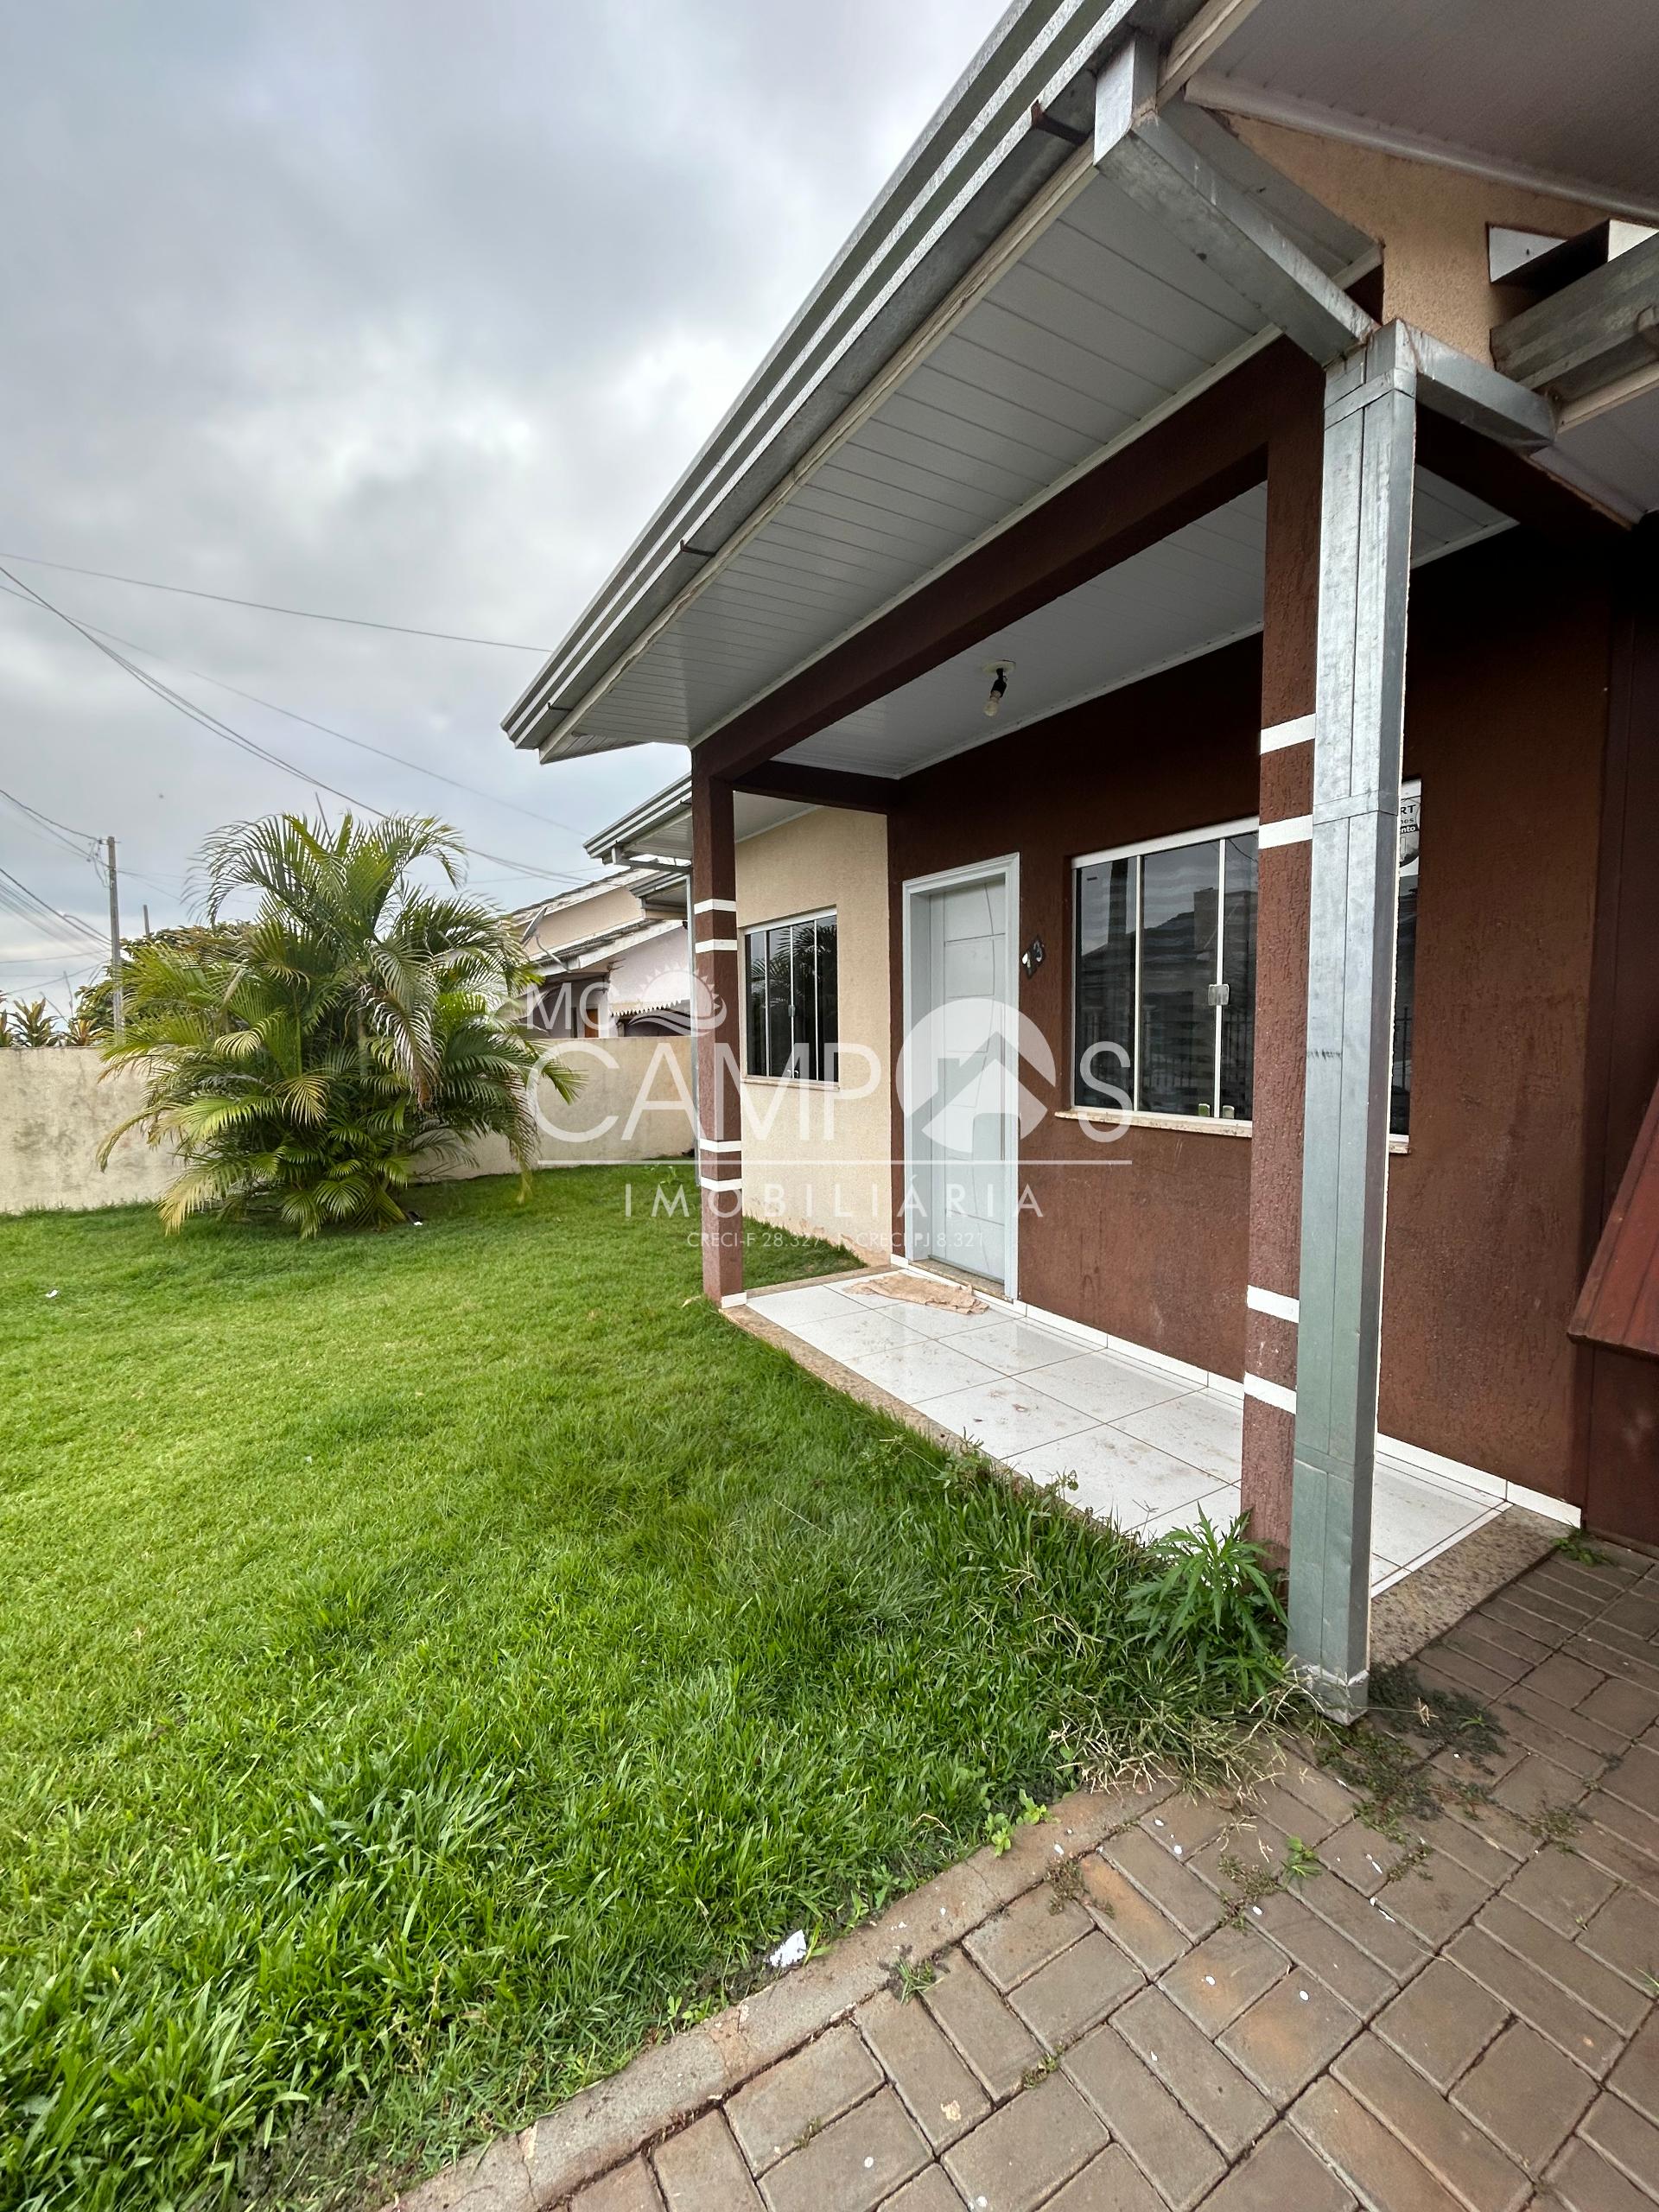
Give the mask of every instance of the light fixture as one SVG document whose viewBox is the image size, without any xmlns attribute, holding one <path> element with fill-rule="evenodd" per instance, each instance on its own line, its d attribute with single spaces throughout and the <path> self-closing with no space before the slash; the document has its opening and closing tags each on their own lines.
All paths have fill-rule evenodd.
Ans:
<svg viewBox="0 0 1659 2212">
<path fill-rule="evenodd" d="M 984 709 L 986 718 L 995 718 L 1008 688 L 1008 678 L 1014 671 L 1015 664 L 1012 660 L 999 660 L 982 664 L 982 672 L 991 677 L 992 680 Z"/>
</svg>

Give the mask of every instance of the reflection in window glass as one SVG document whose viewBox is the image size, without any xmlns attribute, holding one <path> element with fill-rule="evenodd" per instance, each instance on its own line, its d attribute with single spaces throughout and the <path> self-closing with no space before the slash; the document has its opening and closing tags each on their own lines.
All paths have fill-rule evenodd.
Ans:
<svg viewBox="0 0 1659 2212">
<path fill-rule="evenodd" d="M 1409 1135 L 1414 1049 L 1415 965 L 1421 793 L 1402 797 L 1400 818 L 1400 868 L 1396 936 L 1389 1133 L 1402 1136 Z"/>
<path fill-rule="evenodd" d="M 816 1004 L 817 1020 L 815 1074 L 818 1079 L 828 1082 L 837 1081 L 837 925 L 835 917 L 820 917 L 815 925 L 817 935 Z"/>
<path fill-rule="evenodd" d="M 1254 829 L 1200 836 L 1175 847 L 1080 861 L 1075 874 L 1074 1103 L 1122 1109 L 1126 1097 L 1144 1113 L 1252 1119 L 1258 914 L 1258 836 Z M 1408 1131 L 1413 1079 L 1420 791 L 1410 785 L 1402 793 L 1390 1128 L 1397 1135 Z"/>
<path fill-rule="evenodd" d="M 1077 880 L 1075 1047 L 1077 1056 L 1076 1097 L 1078 1103 L 1119 1107 L 1133 1096 L 1138 861 L 1128 857 L 1081 868 Z"/>
<path fill-rule="evenodd" d="M 766 931 L 754 930 L 747 937 L 747 1066 L 751 1072 L 765 1072 L 768 1065 L 766 980 Z"/>
<path fill-rule="evenodd" d="M 766 985 L 768 1050 L 766 1073 L 776 1077 L 790 1072 L 789 1061 L 794 1047 L 792 973 L 793 928 L 790 925 L 772 927 L 767 932 Z"/>
<path fill-rule="evenodd" d="M 746 933 L 745 987 L 747 1000 L 747 1073 L 753 1076 L 834 1081 L 837 1038 L 836 917 L 830 915 L 752 930 Z"/>
<path fill-rule="evenodd" d="M 1220 1015 L 1219 1105 L 1223 1116 L 1243 1120 L 1250 1118 L 1252 1109 L 1257 904 L 1257 837 L 1254 831 L 1230 836 L 1224 845 L 1224 907 L 1222 934 L 1221 980 L 1225 988 Z"/>
<path fill-rule="evenodd" d="M 1213 1112 L 1216 1027 L 1211 987 L 1216 982 L 1219 896 L 1219 845 L 1212 842 L 1146 855 L 1142 860 L 1140 1105 L 1143 1111 L 1199 1116 Z"/>
</svg>

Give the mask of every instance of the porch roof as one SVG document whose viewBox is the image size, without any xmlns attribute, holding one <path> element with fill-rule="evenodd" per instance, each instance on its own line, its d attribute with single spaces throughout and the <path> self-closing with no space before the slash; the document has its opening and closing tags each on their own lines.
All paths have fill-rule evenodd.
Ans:
<svg viewBox="0 0 1659 2212">
<path fill-rule="evenodd" d="M 1091 67 L 1133 28 L 1163 44 L 1165 116 L 1328 275 L 1348 283 L 1375 259 L 1376 245 L 1262 163 L 1185 93 L 1236 108 L 1277 95 L 1283 78 L 1322 114 L 1371 107 L 1376 129 L 1455 146 L 1459 164 L 1510 174 L 1516 145 L 1546 144 L 1561 191 L 1634 210 L 1659 197 L 1659 167 L 1640 125 L 1642 56 L 1659 57 L 1652 10 L 1624 0 L 1571 27 L 1532 4 L 1518 35 L 1511 0 L 1383 0 L 1358 41 L 1346 13 L 1314 0 L 1028 0 L 1011 10 L 702 453 L 506 721 L 514 741 L 553 759 L 658 741 L 696 745 L 1198 397 L 1277 335 L 1261 312 L 1094 167 Z M 1190 585 L 1238 521 L 1211 517 L 1170 559 L 1173 578 L 1143 626 L 1161 641 L 1141 667 L 1203 647 L 1219 620 L 1250 627 L 1224 588 L 1173 636 Z M 874 767 L 868 725 L 818 731 L 798 758 Z M 1479 68 L 1440 66 L 1472 42 L 1484 48 Z"/>
<path fill-rule="evenodd" d="M 689 868 L 691 861 L 690 778 L 681 778 L 594 835 L 584 849 L 599 861 L 627 863 L 643 859 Z M 809 811 L 806 803 L 743 791 L 734 794 L 734 830 L 740 842 Z"/>
</svg>

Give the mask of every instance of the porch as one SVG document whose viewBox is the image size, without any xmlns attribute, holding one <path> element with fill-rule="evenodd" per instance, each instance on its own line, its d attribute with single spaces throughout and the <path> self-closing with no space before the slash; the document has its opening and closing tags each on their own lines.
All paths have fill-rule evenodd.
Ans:
<svg viewBox="0 0 1659 2212">
<path fill-rule="evenodd" d="M 1239 1382 L 985 1294 L 967 1312 L 873 1297 L 868 1275 L 767 1292 L 747 1300 L 752 1313 L 1039 1484 L 1061 1486 L 1073 1508 L 1147 1535 L 1235 1518 L 1240 1510 L 1244 1395 Z M 1494 1519 L 1510 1500 L 1504 1483 L 1378 1437 L 1372 1496 L 1370 1587 L 1374 1598 Z M 1547 1510 L 1555 1502 L 1527 1492 L 1523 1503 Z"/>
<path fill-rule="evenodd" d="M 1369 1582 L 1408 1567 L 1438 1536 L 1370 1538 L 1395 1466 L 1488 1497 L 1445 1460 L 1547 1491 L 1566 1513 L 1646 1541 L 1656 1534 L 1653 1377 L 1617 1343 L 1580 1351 L 1567 1325 L 1653 1079 L 1649 880 L 1651 620 L 1648 379 L 1630 383 L 1630 312 L 1651 318 L 1659 240 L 1513 315 L 1495 245 L 1550 220 L 1507 168 L 1436 179 L 1448 232 L 1402 219 L 1402 175 L 1312 155 L 1293 129 L 1224 128 L 1192 92 L 1176 8 L 1013 15 L 684 480 L 507 721 L 549 760 L 663 740 L 692 747 L 683 828 L 630 854 L 691 860 L 704 1288 L 723 1306 L 744 1300 L 742 1215 L 760 1212 L 772 1162 L 754 1151 L 760 1084 L 834 1094 L 850 1047 L 877 1069 L 887 1128 L 815 1133 L 801 1155 L 826 1185 L 839 1166 L 875 1192 L 865 1224 L 909 1261 L 936 1260 L 956 1181 L 971 1182 L 973 1249 L 948 1255 L 1014 1300 L 1181 1361 L 1192 1387 L 1123 1411 L 1085 1405 L 1014 1423 L 998 1456 L 1055 1453 L 1089 1429 L 1104 1465 L 1163 1452 L 1219 1495 L 1237 1480 L 1255 1535 L 1288 1569 L 1292 1656 L 1320 1702 L 1349 1714 L 1365 1702 Z M 754 901 L 737 855 L 754 803 L 880 821 L 880 887 L 800 872 Z M 1386 86 L 1319 9 L 1274 0 L 1229 63 L 1248 73 L 1267 28 L 1364 99 L 1412 105 L 1418 76 Z M 984 1440 L 1033 1387 L 945 1340 L 867 1345 L 921 1372 L 926 1402 L 975 1400 Z M 1572 130 L 1577 253 L 1608 233 L 1589 105 Z M 891 986 L 872 1024 L 855 1030 L 835 992 L 882 973 Z M 1242 11 L 1204 10 L 1205 78 L 1216 78 Z M 918 1031 L 928 1045 L 919 1109 L 904 1085 Z M 1596 387 L 1560 403 L 1561 347 Z M 1427 823 L 1421 950 L 1414 880 L 1418 819 Z M 1134 1134 L 1103 1173 L 1112 1116 Z M 1154 1515 L 1197 1505 L 1162 1490 Z"/>
</svg>

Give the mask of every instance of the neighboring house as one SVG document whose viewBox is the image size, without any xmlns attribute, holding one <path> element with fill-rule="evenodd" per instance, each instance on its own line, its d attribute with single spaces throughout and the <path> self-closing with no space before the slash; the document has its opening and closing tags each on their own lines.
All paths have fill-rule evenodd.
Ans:
<svg viewBox="0 0 1659 2212">
<path fill-rule="evenodd" d="M 891 1109 L 887 1076 L 889 1010 L 887 840 L 882 817 L 741 793 L 735 798 L 737 921 L 744 945 L 742 1147 L 750 1211 L 785 1228 L 842 1242 L 869 1261 L 887 1260 L 893 1250 Z M 601 862 L 626 861 L 642 851 L 690 869 L 690 785 L 686 779 L 597 835 L 587 849 Z"/>
<path fill-rule="evenodd" d="M 1009 13 L 658 517 L 506 722 L 548 761 L 648 741 L 693 748 L 679 824 L 619 825 L 607 856 L 691 857 L 696 915 L 705 1287 L 721 1300 L 744 1294 L 736 1211 L 785 1181 L 794 1217 L 823 1220 L 821 1169 L 875 1166 L 877 1192 L 856 1238 L 1243 1388 L 1244 1497 L 1261 1538 L 1289 1554 L 1292 1652 L 1337 1710 L 1363 1699 L 1372 1456 L 1384 1434 L 1659 1545 L 1659 1140 L 1637 1147 L 1659 1062 L 1659 10 L 1629 1 L 1513 19 L 1503 0 L 1377 0 L 1361 12 L 1313 0 L 1036 0 Z M 834 1045 L 880 1056 L 876 1090 L 855 1099 L 825 1028 L 825 921 L 834 942 Z M 758 1130 L 760 1104 L 779 1092 L 817 1121 Z"/>
<path fill-rule="evenodd" d="M 511 918 L 519 926 L 527 955 L 542 973 L 531 1014 L 533 1025 L 556 1038 L 683 1034 L 688 1030 L 690 984 L 686 923 L 687 879 L 684 872 L 639 865 L 519 910 Z"/>
</svg>

